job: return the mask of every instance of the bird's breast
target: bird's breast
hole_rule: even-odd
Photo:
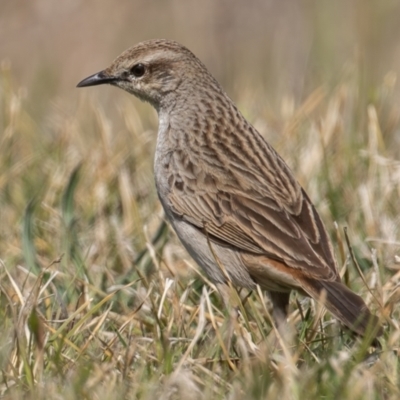
[[[173,155],[176,150],[176,143],[173,142],[171,132],[170,119],[168,113],[159,113],[159,125],[154,163],[154,172],[156,188],[161,202],[168,216],[171,208],[171,207],[168,201],[168,196],[171,190],[171,174],[173,174],[172,162],[173,160]]]

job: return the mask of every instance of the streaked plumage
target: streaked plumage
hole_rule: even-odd
[[[234,285],[253,288],[258,284],[270,292],[277,317],[286,315],[290,291],[295,288],[318,300],[322,291],[326,291],[326,307],[340,320],[357,333],[364,334],[369,324],[374,327],[378,325],[378,319],[370,313],[363,300],[341,283],[330,241],[318,213],[284,161],[243,116],[203,64],[186,48],[175,42],[164,40],[153,40],[138,44],[118,57],[109,68],[82,81],[78,86],[87,86],[105,83],[111,83],[150,103],[157,109],[160,119],[155,159],[155,174],[157,190],[167,216],[181,241],[191,255],[217,285],[226,283],[227,275]]]

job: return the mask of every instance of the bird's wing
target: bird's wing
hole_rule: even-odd
[[[291,171],[280,157],[267,143],[263,142],[268,152],[269,163],[261,169],[249,163],[245,166],[231,155],[228,167],[218,162],[211,166],[206,163],[193,174],[193,166],[184,151],[175,154],[175,162],[180,164],[180,168],[172,168],[175,172],[170,178],[170,192],[168,198],[174,214],[195,226],[212,240],[223,245],[232,246],[243,252],[265,255],[303,273],[308,277],[329,280],[336,280],[338,275],[332,248],[321,219],[304,191],[295,179]]]

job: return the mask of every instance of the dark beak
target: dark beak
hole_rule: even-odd
[[[117,81],[118,79],[117,77],[111,76],[107,74],[103,71],[102,71],[90,76],[78,83],[77,87],[83,87],[99,85],[104,84],[108,84]]]

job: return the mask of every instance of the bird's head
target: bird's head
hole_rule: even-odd
[[[203,71],[204,68],[199,60],[185,47],[176,42],[167,40],[150,40],[141,43],[125,51],[107,68],[81,81],[77,86],[82,87],[104,84],[110,84],[121,88],[143,100],[147,101],[153,105],[156,109],[159,109],[164,99],[171,93],[177,91],[183,81],[189,81],[195,77],[199,71]]]

